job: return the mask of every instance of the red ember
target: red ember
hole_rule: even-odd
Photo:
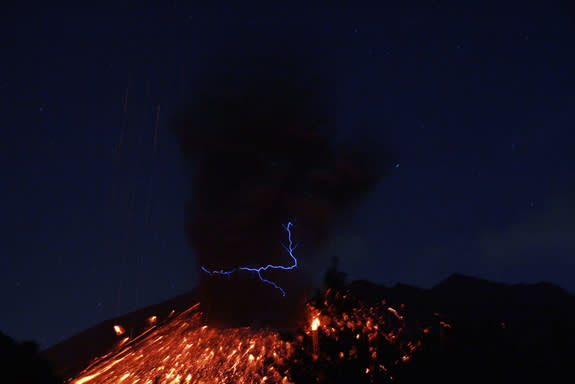
[[[329,374],[324,367],[349,363],[366,362],[359,373],[372,381],[376,378],[392,380],[389,369],[409,360],[413,352],[421,345],[420,341],[407,341],[403,336],[404,320],[393,308],[382,306],[368,307],[356,300],[352,301],[348,296],[328,291],[323,298],[323,302],[316,306],[308,304],[308,321],[304,329],[295,332],[297,337],[282,337],[279,331],[268,329],[254,329],[247,327],[222,329],[203,325],[198,303],[179,315],[167,317],[163,323],[154,318],[149,329],[132,340],[125,336],[111,352],[95,360],[75,378],[67,382],[71,384],[137,383],[142,384],[168,383],[172,384],[207,383],[292,383],[310,374],[319,382],[329,382]],[[118,335],[125,332],[118,324],[113,327]]]

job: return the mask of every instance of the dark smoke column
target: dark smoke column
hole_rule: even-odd
[[[336,214],[353,203],[377,183],[389,163],[381,150],[366,152],[348,143],[334,145],[335,89],[321,75],[321,69],[315,70],[309,57],[269,55],[265,58],[245,59],[219,71],[202,74],[202,80],[194,83],[197,92],[175,116],[172,127],[190,171],[192,191],[186,211],[186,230],[197,257],[198,269],[203,266],[210,270],[228,270],[243,266],[288,265],[293,262],[281,244],[288,244],[287,234],[282,226],[293,220],[293,239],[302,245],[293,252],[303,265],[325,239]],[[247,325],[255,323],[282,326],[293,325],[303,304],[306,289],[310,286],[309,271],[300,268],[290,271],[268,271],[261,274],[286,289],[286,297],[280,291],[260,281],[256,273],[238,271],[229,276],[212,276],[200,271],[202,304],[209,323],[227,326]]]

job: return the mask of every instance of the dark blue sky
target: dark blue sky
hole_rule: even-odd
[[[222,43],[231,33],[238,38],[240,51],[260,52],[253,30],[278,35],[278,39],[309,51],[309,41],[320,41],[331,65],[325,69],[336,79],[338,104],[335,123],[342,137],[387,135],[391,149],[399,155],[396,166],[352,215],[341,219],[323,252],[326,267],[328,255],[338,254],[351,278],[361,278],[388,285],[401,282],[428,288],[455,272],[512,283],[551,281],[575,294],[575,137],[575,26],[565,9],[551,2],[536,8],[512,1],[503,6],[456,6],[444,1],[390,2],[388,6],[302,8],[298,6],[199,8],[184,2],[159,1],[150,6],[101,5],[97,8],[61,7],[12,8],[0,12],[2,59],[0,63],[0,119],[2,130],[0,207],[3,226],[0,247],[0,330],[18,339],[35,339],[45,348],[105,319],[155,303],[192,289],[197,283],[193,254],[184,235],[184,208],[188,187],[176,141],[166,126],[186,89],[214,56],[221,54]],[[120,155],[115,151],[124,126],[126,133]],[[249,41],[241,37],[250,29]]]

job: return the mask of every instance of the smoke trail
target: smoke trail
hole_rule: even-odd
[[[191,193],[186,210],[186,230],[197,257],[204,311],[208,313],[209,321],[226,325],[248,324],[254,321],[277,324],[288,324],[301,306],[304,294],[310,283],[309,272],[302,268],[289,272],[272,270],[266,272],[266,278],[284,288],[288,294],[283,298],[249,271],[237,268],[248,265],[281,265],[286,256],[281,244],[286,236],[281,225],[293,220],[292,235],[302,245],[298,249],[298,260],[313,257],[314,251],[324,240],[337,213],[353,204],[385,174],[387,162],[381,148],[369,153],[348,143],[335,145],[335,89],[313,55],[285,54],[286,48],[278,50],[270,49],[261,54],[217,58],[208,71],[193,83],[197,93],[173,116],[172,129],[178,139],[183,156],[190,171]],[[208,274],[201,271],[202,266],[208,271],[237,270],[235,274]]]

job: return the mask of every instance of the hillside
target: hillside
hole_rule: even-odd
[[[335,300],[333,316],[353,312],[359,307],[372,309],[383,302],[398,313],[405,322],[398,330],[419,338],[418,346],[405,362],[394,369],[393,382],[408,383],[435,380],[446,383],[457,382],[515,382],[522,380],[549,382],[562,381],[573,374],[569,364],[575,357],[575,297],[558,287],[548,283],[509,285],[455,274],[429,290],[401,284],[388,287],[365,281],[356,281],[350,284],[340,293],[335,294],[338,298],[354,297],[355,301]],[[121,324],[129,335],[136,336],[149,327],[148,319],[155,314],[160,324],[195,304],[199,298],[194,291],[167,301],[102,323],[44,351],[42,355],[52,362],[57,374],[65,378],[74,377],[94,358],[110,351],[119,340],[113,329],[114,324]],[[354,340],[339,336],[339,344],[330,344],[326,329],[318,336],[324,358],[306,359],[300,355],[299,361],[292,364],[290,372],[296,383],[305,383],[311,377],[324,378],[322,382],[342,382],[346,376],[353,378],[358,367],[369,363],[367,357],[356,357],[353,364],[330,360],[329,356],[352,345],[342,346],[341,343],[353,344]],[[372,376],[369,382],[389,382],[391,375]],[[339,372],[337,378],[329,376],[330,372]],[[306,338],[303,330],[299,336]]]

